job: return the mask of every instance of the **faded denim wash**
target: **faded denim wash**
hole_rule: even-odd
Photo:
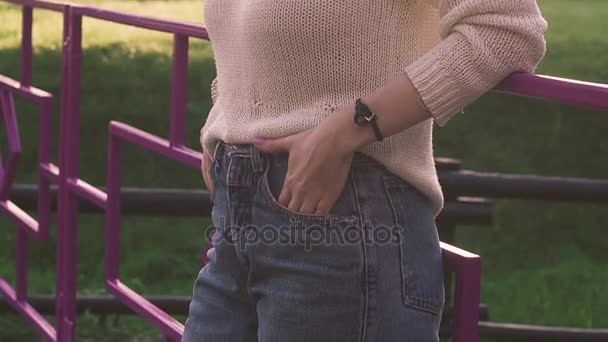
[[[305,214],[292,211],[277,201],[287,169],[288,154],[263,154],[249,144],[232,145],[220,142],[215,150],[211,170],[214,183],[212,219],[215,230],[212,235],[214,247],[209,253],[209,263],[201,270],[195,283],[183,341],[304,342],[362,341],[369,342],[438,342],[438,332],[444,301],[442,257],[431,204],[421,193],[373,159],[356,152],[345,189],[329,215]]]

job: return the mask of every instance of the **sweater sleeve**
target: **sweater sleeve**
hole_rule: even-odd
[[[406,73],[419,93],[422,101],[438,125],[443,126],[456,113],[496,85],[507,76],[515,71],[533,72],[545,53],[546,49],[544,35],[548,25],[542,16],[535,0],[427,0],[434,2],[440,14],[440,42],[427,52],[405,68]]]

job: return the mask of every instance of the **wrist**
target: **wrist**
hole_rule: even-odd
[[[335,148],[345,153],[352,153],[358,150],[364,146],[376,140],[373,130],[369,127],[359,127],[354,122],[355,108],[355,104],[353,103],[337,111],[325,120],[321,128],[334,144]]]

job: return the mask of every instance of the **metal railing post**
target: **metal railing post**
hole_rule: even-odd
[[[185,123],[186,115],[187,93],[188,54],[189,47],[188,42],[188,36],[180,34],[175,34],[173,44],[173,57],[171,87],[170,108],[170,125],[169,140],[172,146],[184,146],[185,142]]]
[[[69,190],[69,179],[78,177],[79,168],[80,88],[81,46],[82,16],[73,13],[73,7],[67,6],[64,14],[66,19],[64,29],[63,61],[62,90],[62,107],[60,115],[59,157],[61,167],[59,181],[57,243],[57,283],[56,287],[57,295],[57,308],[56,317],[57,337],[60,342],[74,342],[76,293],[77,251],[77,232],[78,198]],[[65,33],[66,29],[68,33],[66,37]]]
[[[25,5],[22,8],[22,26],[21,57],[21,62],[20,66],[21,72],[21,77],[20,81],[23,86],[28,87],[32,85],[32,32],[33,8]]]

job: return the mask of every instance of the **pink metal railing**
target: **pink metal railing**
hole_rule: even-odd
[[[12,160],[16,161],[20,152],[18,129],[12,103],[12,95],[16,94],[31,102],[38,103],[41,111],[39,169],[40,174],[38,220],[33,219],[9,200],[8,195],[17,163],[11,161],[0,179],[0,210],[17,224],[16,291],[0,278],[0,289],[7,299],[49,341],[73,341],[75,324],[78,200],[84,199],[106,210],[105,252],[104,261],[106,289],[122,302],[161,330],[167,342],[180,340],[183,329],[183,325],[122,283],[119,278],[120,205],[121,170],[120,155],[122,143],[133,144],[198,170],[201,154],[185,146],[186,81],[188,62],[188,41],[190,37],[207,40],[207,32],[202,26],[130,15],[91,7],[32,0],[2,0],[23,6],[23,23],[21,57],[21,83],[0,76],[0,88]],[[168,140],[119,122],[110,122],[109,127],[107,193],[79,178],[80,79],[82,48],[82,17],[90,18],[174,34]],[[32,8],[62,12],[64,17],[59,147],[60,151],[59,167],[50,162],[50,134],[51,95],[31,86],[32,56]],[[26,302],[27,278],[27,265],[26,261],[27,233],[40,240],[48,238],[49,200],[49,186],[51,182],[59,184],[57,239],[56,330]],[[449,245],[442,243],[445,271],[455,273],[453,340],[457,342],[476,341],[481,277],[480,260],[478,256]],[[600,110],[608,111],[608,86],[530,74],[517,74],[510,77],[497,87],[498,91],[589,107]]]
[[[50,182],[56,182],[58,169],[50,162],[51,112],[52,95],[41,90],[30,86],[22,86],[17,82],[0,75],[0,103],[8,138],[9,153],[7,162],[0,167],[0,211],[14,222],[17,228],[16,237],[16,288],[12,288],[4,279],[0,278],[0,291],[14,308],[28,319],[39,333],[48,339],[55,335],[55,330],[27,301],[27,258],[28,234],[37,240],[44,241],[48,240],[48,232],[50,212]],[[21,145],[13,96],[19,96],[38,105],[40,113],[40,134],[38,163],[39,169],[38,200],[38,219],[36,220],[9,199],[12,185],[16,175],[19,158],[21,154]]]
[[[179,341],[183,332],[183,325],[122,283],[118,277],[119,262],[120,180],[119,149],[118,138],[149,148],[160,154],[183,162],[195,168],[200,164],[201,154],[184,146],[185,137],[186,91],[189,37],[208,39],[205,27],[135,16],[83,6],[70,6],[65,14],[70,33],[63,56],[66,63],[66,107],[61,116],[61,125],[65,127],[60,138],[60,155],[64,156],[61,163],[63,175],[59,190],[59,219],[63,224],[62,243],[65,253],[58,262],[64,265],[67,275],[58,290],[58,299],[64,296],[63,312],[58,312],[58,332],[58,341],[72,341],[74,332],[75,282],[77,208],[76,203],[80,197],[106,210],[105,283],[106,289],[127,306],[153,324],[161,331],[167,341]],[[78,177],[79,155],[80,81],[82,46],[82,17],[86,17],[174,34],[173,49],[173,63],[171,85],[168,141],[148,133],[137,131],[136,135],[133,129],[121,130],[122,125],[110,124],[110,132],[107,194]]]
[[[50,204],[50,183],[58,182],[59,168],[51,162],[51,135],[52,95],[31,85],[32,75],[32,6],[24,6],[22,16],[21,83],[4,76],[0,75],[0,111],[3,115],[8,139],[9,150],[8,161],[1,169],[0,178],[0,211],[14,222],[17,229],[15,245],[16,255],[16,275],[14,288],[6,281],[0,277],[0,291],[4,296],[9,304],[25,317],[45,340],[53,340],[56,335],[55,328],[38,312],[27,301],[27,284],[28,262],[27,258],[28,244],[28,234],[35,239],[41,241],[47,241],[49,234]],[[10,192],[16,175],[19,158],[21,154],[21,145],[14,102],[15,95],[26,101],[37,105],[40,117],[38,165],[39,170],[37,220],[31,216],[10,200]],[[62,6],[51,4],[49,9],[60,10]]]
[[[12,105],[12,98],[5,94],[15,93],[32,102],[39,102],[42,109],[40,143],[40,167],[39,216],[37,221],[6,199],[16,169],[14,162],[9,162],[0,183],[0,209],[17,223],[19,228],[26,227],[17,231],[17,285],[15,290],[2,280],[0,284],[0,289],[11,304],[17,308],[48,341],[74,341],[75,320],[78,201],[84,199],[102,208],[111,207],[113,203],[105,192],[79,178],[80,104],[80,80],[82,48],[82,18],[86,17],[174,34],[174,59],[172,72],[169,140],[167,144],[170,151],[178,156],[187,156],[190,166],[200,165],[200,154],[184,146],[185,132],[186,89],[189,37],[208,39],[205,28],[197,25],[135,16],[84,6],[61,4],[46,1],[24,0],[3,0],[23,6],[23,30],[21,54],[21,83],[1,77],[3,111],[8,119],[6,123],[11,149],[11,160],[17,158],[20,152],[18,130]],[[32,8],[62,12],[64,17],[59,148],[60,169],[50,162],[50,94],[31,87],[32,57]],[[25,261],[27,241],[22,233],[26,228],[42,240],[48,236],[49,181],[59,184],[58,196],[56,314],[56,330],[25,301],[27,285],[26,281],[27,265]],[[106,266],[106,288],[117,298],[160,328],[167,340],[176,341],[180,339],[183,326],[120,282],[118,278],[118,244],[107,248],[106,259],[110,258]],[[145,140],[156,141],[162,138],[144,135]],[[116,256],[116,264],[110,263],[112,255]]]
[[[159,328],[169,340],[179,341],[183,332],[183,325],[130,289],[119,280],[119,261],[121,205],[121,168],[120,155],[122,143],[130,143],[146,149],[167,158],[197,169],[200,165],[200,154],[182,146],[173,146],[171,142],[125,124],[117,122],[111,122],[109,126],[109,137],[107,187],[108,196],[106,212],[105,255],[104,259],[106,288],[125,304]]]
[[[534,75],[522,73],[516,73],[507,78],[495,88],[497,91],[516,95],[536,98],[549,101],[585,107],[600,111],[608,111],[608,85],[542,75]]]

